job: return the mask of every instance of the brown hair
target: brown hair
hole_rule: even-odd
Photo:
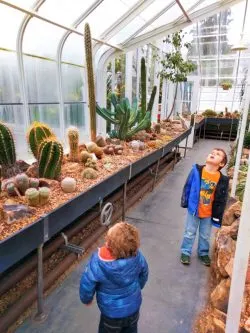
[[[220,170],[227,164],[228,160],[227,155],[225,151],[226,150],[224,150],[221,148],[214,148],[213,150],[219,151],[223,153],[224,157],[221,163],[223,163],[223,165],[221,168],[220,166],[218,170]]]
[[[106,236],[106,244],[112,256],[118,259],[126,258],[130,257],[135,256],[140,245],[139,233],[137,228],[130,224],[124,222],[120,222],[110,228]]]

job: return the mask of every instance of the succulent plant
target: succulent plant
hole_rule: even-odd
[[[40,188],[39,189],[39,201],[40,205],[43,205],[47,203],[49,199],[50,193],[51,192],[49,188],[47,187],[42,187]]]
[[[11,167],[15,164],[16,160],[16,154],[14,141],[13,136],[10,130],[6,125],[1,122],[0,123],[0,163],[2,166]]]
[[[15,183],[13,182],[8,182],[10,183],[6,184],[6,190],[9,196],[15,196],[17,195],[16,190]]]
[[[98,159],[101,159],[103,154],[103,149],[99,147],[97,147],[94,149],[94,153]]]
[[[83,170],[82,174],[82,178],[91,179],[96,179],[98,176],[97,172],[93,169],[91,168],[87,168]]]
[[[85,167],[90,168],[97,170],[97,165],[96,161],[95,161],[91,158],[89,158],[85,164]]]
[[[24,195],[26,191],[29,187],[29,178],[25,173],[21,173],[23,174],[16,175],[15,180],[15,184],[18,189],[22,195]]]
[[[90,153],[94,153],[95,149],[98,148],[97,144],[94,142],[90,142],[86,144],[87,151]]]
[[[201,114],[205,117],[217,117],[217,112],[213,111],[215,110],[208,109],[206,110]]]
[[[70,152],[69,157],[70,161],[74,162],[78,162],[79,158],[79,132],[77,128],[75,127],[70,127],[68,130],[67,134],[68,134],[69,145],[70,147]]]
[[[96,108],[95,89],[94,78],[93,67],[92,46],[92,42],[90,28],[88,23],[86,23],[85,26],[84,36],[85,48],[85,53],[87,68],[88,90],[89,109],[90,111],[90,122],[91,140],[95,142],[96,136]]]
[[[160,134],[161,130],[161,125],[158,123],[154,125],[154,129],[155,133]]]
[[[96,137],[95,143],[96,143],[98,147],[105,147],[107,143],[106,142],[104,138],[102,137],[104,136],[100,136],[100,135]]]
[[[108,146],[104,147],[103,151],[105,154],[112,155],[116,154],[117,155],[121,155],[123,151],[123,146],[121,145],[114,145],[110,144],[112,145],[106,145]]]
[[[28,205],[33,206],[39,206],[39,191],[37,189],[33,188],[30,188],[26,190],[25,195],[26,198],[28,202]]]
[[[34,122],[30,127],[27,134],[27,139],[31,150],[36,159],[38,159],[39,149],[41,142],[46,139],[50,137],[56,137],[50,128],[50,127],[43,123],[39,122]]]
[[[61,182],[61,187],[63,191],[63,192],[68,193],[70,193],[75,192],[76,188],[76,180],[73,178],[71,177],[68,177],[64,178]]]
[[[63,157],[63,148],[61,144],[54,138],[48,138],[43,141],[40,145],[39,152],[39,158],[38,162],[39,168],[39,177],[51,179],[55,179],[59,177],[61,170],[62,161]]]
[[[30,178],[29,181],[29,187],[32,188],[36,188],[36,190],[39,186],[39,179],[35,178]]]
[[[82,151],[80,154],[80,160],[82,163],[86,163],[86,161],[90,158],[92,158],[91,154],[86,151]]]
[[[118,128],[113,132],[112,137],[117,137],[122,140],[126,140],[132,137],[137,132],[151,127],[151,114],[153,106],[156,93],[156,87],[154,87],[147,107],[146,104],[146,73],[145,60],[146,59],[142,58],[141,63],[143,69],[141,73],[141,93],[142,97],[140,110],[137,109],[137,99],[134,100],[131,107],[128,98],[123,98],[119,104],[115,94],[111,93],[111,102],[114,108],[114,113],[104,108],[101,108],[97,103],[96,107],[96,111],[101,117],[115,125]]]

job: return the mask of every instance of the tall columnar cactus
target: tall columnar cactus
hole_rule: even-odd
[[[93,69],[92,48],[92,44],[90,28],[88,23],[86,23],[85,26],[84,36],[85,46],[85,54],[87,67],[88,89],[89,108],[90,112],[90,124],[91,140],[95,142],[96,136],[96,108],[95,89],[94,78]]]
[[[145,59],[143,56],[141,59],[141,114],[142,112],[141,116],[144,117],[146,113],[146,111],[147,105],[146,107],[147,99],[147,94],[146,77],[146,68]]]
[[[16,154],[14,141],[13,136],[9,128],[4,124],[0,122],[0,164],[5,167],[11,167],[15,164],[16,160]]]
[[[38,162],[39,168],[39,177],[41,177],[51,179],[55,179],[59,177],[61,170],[62,161],[63,157],[63,148],[61,144],[54,138],[48,138],[43,141],[40,145],[39,152],[39,158]]]
[[[46,124],[39,122],[34,122],[30,127],[27,134],[27,139],[32,152],[36,159],[37,158],[38,160],[39,147],[42,141],[47,138],[55,136],[51,129]]]
[[[79,159],[79,132],[77,128],[75,127],[70,127],[68,130],[67,134],[68,134],[69,145],[70,147],[70,152],[69,157],[70,161],[75,162],[77,162]]]

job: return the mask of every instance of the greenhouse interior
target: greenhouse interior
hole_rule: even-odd
[[[246,0],[0,0],[0,333],[53,333],[58,332],[73,333],[245,333],[250,332],[250,170],[250,3]]]

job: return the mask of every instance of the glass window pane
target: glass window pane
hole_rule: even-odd
[[[80,135],[80,141],[83,141],[85,137],[86,131],[86,125],[85,112],[89,112],[85,103],[65,103],[64,106],[64,111],[65,127],[67,128],[71,126],[75,126],[79,129]]]
[[[91,4],[93,4],[94,0],[75,0],[72,2],[68,0],[60,0],[58,3],[58,0],[46,0],[44,4],[41,6],[39,10],[39,14],[43,15],[56,22],[61,23],[65,25],[72,25],[75,20],[90,7]]]
[[[24,34],[23,47],[23,52],[25,53],[37,55],[55,59],[57,50],[58,44],[62,36],[65,32],[65,30],[51,24],[45,22],[38,19],[32,18],[28,24],[26,30]]]
[[[16,42],[18,30],[22,21],[24,17],[23,13],[19,11],[2,4],[0,4],[0,47],[12,49],[16,49]]]
[[[84,76],[83,69],[75,66],[70,65],[62,64],[62,78],[63,94],[63,98],[64,102],[77,102],[84,101],[84,97],[83,99],[84,93]]]
[[[30,104],[29,107],[30,120],[31,122],[38,121],[44,122],[50,126],[53,130],[54,131],[56,136],[60,138],[59,114],[59,105],[54,104],[50,104],[34,105]]]
[[[127,1],[119,0],[104,0],[79,26],[78,26],[77,30],[84,32],[84,23],[88,22],[90,26],[92,35],[94,37],[98,37],[109,27],[115,22],[130,8],[138,1],[136,0]],[[108,13],[108,15],[104,20],[104,13]]]
[[[206,109],[210,109],[214,110],[214,101],[205,101],[201,100],[199,110],[200,113],[204,112]]]
[[[212,77],[217,75],[217,61],[215,60],[204,60],[202,61],[201,62],[201,75],[203,76],[207,76]]]
[[[24,65],[27,85],[28,93],[28,98],[29,102],[36,103],[53,103],[59,101],[58,94],[57,82],[56,77],[56,71],[57,67],[55,62],[28,56],[24,56]]]
[[[33,7],[33,5],[37,2],[34,0],[8,0],[8,2],[13,4],[19,6],[27,8],[29,8]]]
[[[84,64],[84,57],[85,59],[84,52],[84,46],[83,37],[79,35],[72,33],[68,36],[68,37],[63,47],[62,54],[62,61],[80,65],[83,66]]]
[[[190,12],[195,12],[208,6],[213,4],[214,3],[215,3],[219,0],[206,0],[204,1]],[[185,4],[183,2],[183,4],[185,8]]]
[[[23,106],[21,105],[0,105],[0,121],[4,122],[5,123],[14,125],[18,127],[22,126],[24,123]]]
[[[0,70],[0,103],[19,103],[22,101],[21,100],[18,77],[17,60],[16,53],[14,52],[10,52],[0,51],[0,65],[1,63]]]

